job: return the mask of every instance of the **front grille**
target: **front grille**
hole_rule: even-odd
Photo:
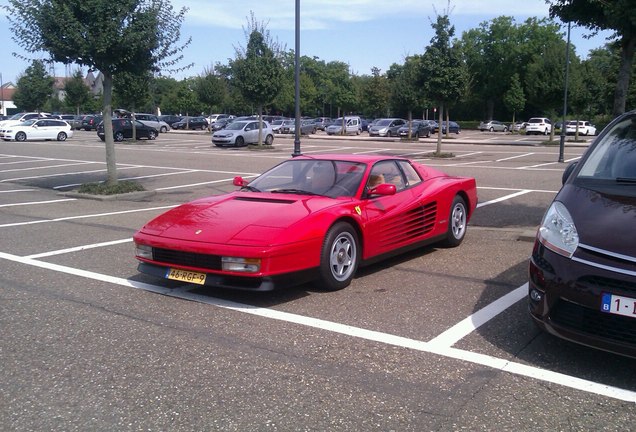
[[[188,252],[157,248],[153,248],[153,260],[171,265],[192,267],[213,270],[221,270],[221,257],[216,255],[201,254]]]
[[[636,345],[636,319],[617,315],[610,314],[587,308],[565,300],[560,299],[551,312],[550,319],[557,324],[566,328],[590,335],[604,338],[618,342]]]
[[[624,295],[632,297],[636,297],[636,282],[630,282],[616,279],[597,276],[587,276],[579,279],[576,284],[578,284],[590,287],[597,291],[609,292],[620,295]]]

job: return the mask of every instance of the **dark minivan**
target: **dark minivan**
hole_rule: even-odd
[[[579,162],[569,165],[563,175],[563,185],[545,215],[537,234],[529,266],[529,311],[536,324],[542,329],[561,338],[596,348],[636,358],[636,110],[619,117],[609,124],[585,153]]]

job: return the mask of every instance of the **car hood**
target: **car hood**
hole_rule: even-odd
[[[287,240],[293,241],[293,236],[287,230],[296,224],[303,222],[318,211],[336,205],[339,201],[331,198],[262,193],[245,193],[238,192],[227,195],[205,198],[182,205],[159,216],[148,223],[140,230],[142,233],[187,241],[235,245],[267,246],[277,243],[283,234]]]
[[[566,184],[556,199],[566,206],[572,217],[579,236],[580,243],[608,251],[628,256],[636,256],[636,244],[631,229],[636,219],[636,197],[625,196],[600,192],[576,186],[572,184]],[[624,188],[633,188],[633,185],[625,185]]]

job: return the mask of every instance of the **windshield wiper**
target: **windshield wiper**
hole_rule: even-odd
[[[241,187],[241,190],[247,190],[253,192],[262,192],[257,188],[252,186],[246,185]]]
[[[283,188],[284,189],[278,189],[270,191],[272,193],[287,193],[291,194],[310,195],[320,195],[315,193],[308,191],[300,189],[286,188],[287,189]]]
[[[617,183],[636,183],[636,178],[630,177],[617,177],[616,180]]]

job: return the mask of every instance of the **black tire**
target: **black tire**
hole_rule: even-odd
[[[387,132],[387,137],[392,137],[392,133],[389,129]]]
[[[357,270],[359,262],[359,243],[357,231],[349,223],[343,222],[336,222],[327,232],[323,241],[320,258],[319,277],[317,284],[319,288],[331,291],[339,290],[348,286],[351,282]]]
[[[15,136],[15,140],[21,142],[26,141],[27,137],[25,132],[18,132]]]
[[[161,133],[166,133],[167,131],[167,127],[163,126],[162,126],[160,130]]]
[[[547,128],[545,129],[543,134],[544,134],[546,137],[549,133]]]
[[[124,136],[122,132],[120,131],[119,131],[114,134],[114,140],[118,142],[120,142],[124,140]]]
[[[64,132],[59,132],[57,136],[57,141],[66,141],[67,137],[67,134]]]
[[[274,137],[272,136],[274,135],[268,134],[265,139],[265,144],[268,145],[272,145],[273,143]]]
[[[453,201],[449,212],[448,223],[448,228],[446,238],[443,242],[443,245],[447,247],[455,247],[460,245],[465,237],[467,226],[467,219],[468,213],[465,200],[460,196],[456,196]]]
[[[504,133],[508,132],[508,127],[504,127],[503,131]]]
[[[235,146],[239,147],[240,146],[244,146],[245,142],[243,137],[241,136],[237,136],[235,140]]]
[[[426,136],[425,134],[425,138],[429,138],[430,136],[430,131],[427,131]]]
[[[490,132],[494,132],[494,127],[491,126],[489,130]]]
[[[154,130],[150,130],[148,134],[148,139],[151,140],[155,140],[157,136],[156,132]]]

